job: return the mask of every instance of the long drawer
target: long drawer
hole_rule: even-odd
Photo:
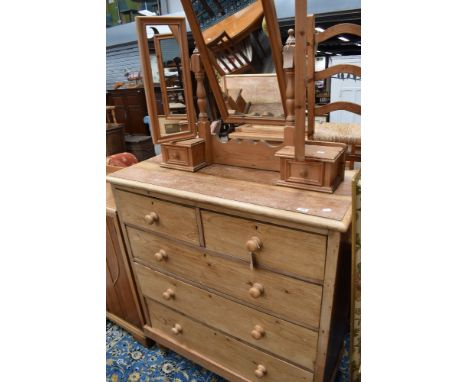
[[[246,260],[250,260],[250,252],[254,252],[254,257],[258,265],[310,279],[323,280],[326,249],[326,236],[286,228],[242,218],[233,217],[209,211],[202,211],[202,220],[206,247],[218,252],[231,255]]]
[[[248,346],[229,336],[223,334],[151,300],[147,301],[153,332],[157,334],[161,333],[165,337],[169,337],[172,341],[194,353],[202,354],[213,362],[220,364],[249,381],[267,381],[274,382],[297,381],[310,382],[314,379],[312,373]]]
[[[233,336],[307,368],[313,369],[316,352],[318,334],[316,332],[263,313],[215,294],[152,270],[135,262],[134,269],[143,295],[166,305]]]
[[[114,195],[118,202],[119,214],[123,221],[149,230],[192,243],[199,244],[199,238],[195,208],[184,206],[177,204],[120,190],[115,190]]]
[[[260,269],[251,270],[248,263],[230,260],[219,256],[211,255],[139,230],[127,227],[133,256],[142,260],[154,267],[182,277],[239,299],[255,306],[263,308],[286,319],[316,328],[319,324],[319,320],[322,290],[321,286],[309,283]]]

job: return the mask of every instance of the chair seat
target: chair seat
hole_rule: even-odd
[[[315,126],[313,139],[320,141],[327,141],[344,143],[349,144],[354,144],[361,145],[361,128],[360,124],[350,123],[316,123]]]

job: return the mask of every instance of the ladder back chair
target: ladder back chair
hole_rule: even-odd
[[[361,116],[361,105],[351,102],[344,101],[332,102],[325,105],[317,106],[315,103],[315,81],[324,80],[334,75],[344,73],[353,75],[357,77],[361,77],[361,67],[356,65],[346,64],[338,64],[319,71],[315,71],[315,60],[318,44],[333,38],[344,34],[348,35],[361,36],[361,26],[357,24],[345,23],[334,25],[321,32],[315,31],[315,20],[314,16],[307,16],[307,23],[307,105],[308,109],[307,120],[308,124],[307,135],[308,139],[339,142],[348,144],[349,149],[347,155],[351,168],[354,168],[354,161],[361,161],[360,149],[361,147],[361,130],[359,124],[345,123],[326,123],[315,125],[315,116],[325,116],[331,112],[342,110],[348,111]]]
[[[246,46],[245,40],[241,43],[235,43],[224,30],[219,36],[214,39],[207,45],[213,56],[213,63],[220,76],[224,76],[226,74],[239,74],[253,69],[251,65],[251,58],[249,58],[244,50]]]

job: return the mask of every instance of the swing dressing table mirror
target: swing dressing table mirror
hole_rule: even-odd
[[[192,87],[185,19],[184,17],[146,17],[136,17],[136,25],[143,77],[151,129],[154,144],[161,143],[162,166],[189,171],[195,171],[206,165],[204,158],[204,140],[197,137],[197,130],[195,112],[193,102]],[[159,77],[163,98],[163,103],[165,115],[159,116],[157,112],[153,82],[155,77]],[[162,35],[158,35],[161,28],[171,31]],[[151,54],[151,47],[155,54]],[[165,45],[167,49],[162,49]]]
[[[136,17],[136,24],[141,65],[150,122],[154,143],[159,143],[196,137],[196,123],[191,91],[191,83],[190,72],[186,70],[189,66],[188,44],[186,35],[185,18],[181,17],[149,17]],[[165,120],[179,121],[179,128],[167,131],[164,124],[160,122],[156,107],[154,88],[154,78],[159,79],[163,93],[163,103]],[[173,112],[168,98],[168,90],[174,88],[170,81],[176,77],[175,89],[182,94],[183,103],[178,113]],[[167,60],[168,56],[162,56],[161,41],[170,42],[172,50],[170,56],[171,60]],[[164,63],[175,60],[180,63],[176,73],[171,73],[164,67]],[[156,33],[163,28],[171,32],[160,36]]]

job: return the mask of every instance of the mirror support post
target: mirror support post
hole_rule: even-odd
[[[307,49],[306,16],[307,6],[305,0],[296,0],[296,12],[295,37],[293,29],[288,31],[289,36],[283,50],[283,67],[285,71],[287,82],[286,100],[287,112],[285,123],[285,133],[284,141],[286,145],[274,154],[280,158],[280,178],[276,185],[309,190],[332,193],[344,179],[344,173],[347,145],[342,143],[309,141],[306,148],[305,132],[306,112],[306,73],[307,63],[305,54],[309,53],[309,61],[315,59]]]
[[[285,73],[286,87],[286,114],[284,136],[284,141],[285,145],[290,146],[294,145],[294,140],[295,114],[294,110],[295,100],[295,84],[294,61],[295,43],[294,30],[289,28],[288,33],[288,37],[283,48],[283,68]]]
[[[295,65],[295,127],[294,136],[295,158],[298,161],[305,161],[305,136],[306,88],[305,76],[306,72],[306,29],[307,7],[307,2],[303,0],[295,0],[295,7]]]
[[[211,140],[210,122],[208,118],[207,109],[207,103],[206,92],[204,83],[205,74],[198,49],[196,46],[191,57],[191,69],[194,74],[197,83],[196,88],[197,105],[199,110],[197,126],[198,126],[198,133],[201,138],[205,140],[205,161],[208,165],[212,163]]]
[[[307,117],[307,136],[309,140],[313,139],[315,126],[315,53],[316,49],[315,44],[315,15],[307,16],[307,23],[306,27],[307,33],[307,77],[306,81],[307,85],[307,108],[308,112]]]

